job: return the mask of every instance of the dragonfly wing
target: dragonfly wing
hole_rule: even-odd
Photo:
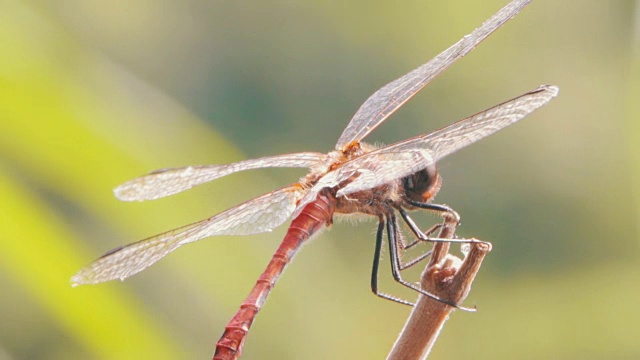
[[[182,245],[215,235],[246,235],[269,231],[281,224],[292,214],[296,207],[296,203],[304,194],[303,188],[297,183],[251,200],[204,220],[182,227],[109,251],[97,260],[77,273],[72,279],[72,284],[76,285],[97,283],[117,279],[122,280],[145,269]]]
[[[175,194],[189,189],[197,185],[237,172],[252,169],[274,167],[312,167],[324,159],[325,155],[320,153],[306,152],[259,158],[224,165],[192,166],[159,170],[127,182],[115,188],[114,192],[117,198],[124,201],[141,201],[155,199]]]
[[[380,153],[370,156],[366,156],[360,161],[354,162],[359,167],[356,171],[357,176],[350,182],[336,193],[336,197],[347,196],[353,193],[377,187],[378,186],[389,183],[396,179],[404,177],[424,169],[435,162],[434,161],[429,151],[421,149],[414,149],[405,151]]]
[[[353,117],[336,144],[336,150],[346,151],[354,142],[360,141],[378,126],[401,106],[437,76],[452,64],[475,48],[478,44],[515,15],[531,0],[523,0],[521,1],[513,1],[504,7],[475,30],[425,64],[386,85],[377,91],[364,102]]]
[[[522,119],[530,113],[547,103],[559,94],[559,88],[552,85],[543,85],[536,89],[464,119],[426,135],[409,139],[380,150],[382,152],[389,151],[393,152],[409,150],[419,148],[430,151],[435,162],[448,155],[500,130]]]
[[[351,174],[353,180],[337,192],[336,196],[345,196],[352,193],[380,186],[396,179],[402,178],[423,169],[446,156],[502,129],[516,122],[548,102],[558,94],[559,89],[555,86],[545,85],[527,93],[469,117],[427,135],[415,137],[365,154],[346,163],[335,171],[340,174],[333,176],[343,180],[348,179],[347,174]],[[320,191],[314,187],[311,191]]]
[[[339,197],[385,184],[423,169],[434,162],[429,152],[422,149],[417,149],[406,151],[377,153],[369,153],[343,164],[339,167],[327,173],[313,185],[298,204],[294,217],[309,203],[315,200],[317,196],[323,189],[328,188],[340,187],[335,196]]]

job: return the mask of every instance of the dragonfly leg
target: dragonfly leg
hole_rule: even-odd
[[[436,239],[435,242],[444,240],[437,237],[433,237],[433,234],[444,227],[444,223],[436,224],[423,233],[404,209],[399,207],[397,209],[412,232],[416,235],[416,239],[409,243],[405,243],[404,237],[399,237],[398,245],[400,250],[404,251],[409,249],[420,243],[423,243],[429,241],[434,242],[430,239]],[[426,252],[406,263],[400,262],[399,269],[403,271],[415,265],[431,255],[432,251],[431,250]]]
[[[411,267],[420,262],[431,255],[432,255],[432,251],[430,250],[413,259],[406,263],[404,263],[400,262],[399,267],[400,271],[403,271]]]
[[[398,298],[388,294],[383,293],[378,290],[378,281],[379,267],[381,256],[381,251],[384,240],[385,219],[381,216],[379,219],[379,223],[376,238],[376,243],[373,262],[371,278],[371,290],[376,296],[402,304],[406,305],[413,306],[414,304],[410,302],[403,299]]]
[[[449,216],[451,219],[445,219],[442,224],[437,224],[428,229],[426,233],[422,232],[413,220],[404,209],[398,207],[398,210],[406,224],[408,225],[411,231],[415,234],[419,241],[436,242],[461,243],[473,243],[479,241],[468,239],[431,237],[431,235],[448,223],[455,228],[460,224],[460,217],[458,213],[449,207],[445,205],[427,203],[423,203],[411,201],[410,203],[415,206],[425,209],[441,212],[445,216]],[[415,246],[415,241],[409,244],[411,246]]]
[[[403,279],[401,275],[400,264],[400,259],[398,251],[398,224],[397,219],[393,213],[388,216],[386,223],[391,261],[391,266],[392,274],[395,280],[402,285],[449,306],[459,309],[469,311],[475,311],[475,309],[464,308],[456,304],[441,298],[424,290],[417,286]]]
[[[443,224],[435,224],[424,233],[419,229],[413,220],[409,216],[403,208],[399,208],[400,213],[412,232],[416,235],[416,239],[409,243],[407,243],[404,240],[399,243],[401,250],[408,250],[420,243],[426,241],[432,237],[432,235],[442,228]]]
[[[422,202],[415,201],[407,199],[407,200],[411,205],[422,209],[429,210],[445,214],[445,213],[450,215],[456,220],[456,224],[459,225],[461,220],[460,216],[457,212],[447,205],[430,203]]]

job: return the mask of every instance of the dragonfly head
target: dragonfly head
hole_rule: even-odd
[[[426,168],[404,178],[404,191],[407,198],[412,201],[425,203],[430,201],[435,197],[441,186],[441,178],[436,169],[435,164],[431,164]]]

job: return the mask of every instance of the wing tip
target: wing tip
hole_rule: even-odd
[[[559,87],[555,85],[547,84],[543,84],[545,85],[541,85],[538,89],[538,91],[544,91],[549,93],[550,97],[556,97],[559,93]]]
[[[123,281],[130,276],[135,274],[135,272],[132,274],[116,274],[115,276],[111,275],[103,276],[105,275],[95,271],[90,266],[82,269],[70,279],[70,285],[74,288],[83,285],[89,285],[101,283],[110,281],[114,280],[118,280]]]
[[[79,272],[70,279],[70,286],[74,288],[79,286],[82,285],[90,284],[91,283],[86,276],[83,275],[83,270]]]
[[[130,201],[133,200],[129,198],[126,193],[125,188],[124,190],[122,185],[113,189],[114,196],[119,200],[124,201]]]

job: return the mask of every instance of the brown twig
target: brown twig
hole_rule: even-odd
[[[451,303],[460,304],[466,297],[485,256],[491,249],[491,244],[473,239],[470,245],[470,250],[463,261],[448,253],[451,243],[439,242],[434,246],[433,253],[428,265],[422,275],[421,284],[422,288],[432,294]],[[426,359],[445,322],[454,308],[424,295],[420,295],[402,331],[388,356],[386,360],[403,360]],[[449,239],[453,237],[457,223],[453,216],[447,216],[440,233],[440,238]]]

